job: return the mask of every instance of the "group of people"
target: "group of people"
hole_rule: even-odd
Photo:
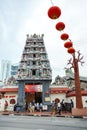
[[[28,103],[26,102],[25,106],[25,110],[29,112],[40,111],[42,111],[42,107],[43,107],[42,103],[37,102],[37,103],[33,100],[32,102]]]
[[[64,98],[61,103],[61,110],[65,112],[69,111],[70,112],[71,112],[73,107],[74,107],[74,103],[72,99],[71,98],[70,103],[64,102]]]
[[[74,103],[72,99],[70,100],[70,103],[68,103],[68,105],[67,104],[66,102],[64,102],[64,99],[61,102],[56,102],[56,101],[54,101],[52,102],[52,113],[61,115],[61,112],[67,112],[69,110],[70,113],[72,109],[74,107]],[[31,102],[30,103],[27,103],[27,102],[25,103],[25,111],[28,111],[28,112],[42,111],[43,110],[43,106],[42,103],[36,102],[34,100]],[[5,100],[5,103],[4,103],[4,111],[7,111],[8,110],[8,102]],[[69,107],[69,109],[67,109]],[[69,106],[67,107],[67,106]],[[14,107],[15,108],[15,107]],[[14,111],[15,111],[15,110]]]
[[[57,112],[60,116],[61,112],[61,106],[60,102],[57,102],[53,101],[52,104],[52,114],[57,114]]]
[[[74,107],[74,103],[72,99],[71,98],[70,103],[68,103],[64,102],[64,98],[61,102],[57,102],[53,101],[52,104],[52,114],[57,114],[61,115],[61,112],[67,112],[67,111],[71,112],[72,108]],[[69,110],[68,108],[69,106]],[[68,105],[67,106],[67,104],[68,104]]]

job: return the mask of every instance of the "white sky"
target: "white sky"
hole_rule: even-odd
[[[65,75],[65,70],[63,69],[67,66],[67,61],[72,57],[69,53],[68,55],[66,48],[64,48],[64,43],[65,42],[60,39],[60,34],[64,32],[68,33],[70,37],[70,38],[73,42],[73,46],[77,51],[80,50],[80,51],[84,57],[85,64],[81,68],[79,64],[80,74],[80,75],[85,76],[87,77],[87,13],[87,0],[53,0],[54,5],[59,6],[62,12],[62,13],[59,19],[55,20],[51,20],[48,16],[47,14],[48,10],[52,5],[50,0],[0,0],[0,61],[3,59],[12,61],[12,63],[16,63],[20,61],[21,57],[25,44],[26,38],[26,34],[27,34],[31,35],[35,33],[38,34],[44,34],[44,38],[45,46],[47,51],[51,66],[52,69],[53,79],[58,75],[63,76]],[[60,21],[64,22],[66,26],[63,32],[60,32],[55,29],[55,26],[58,21]]]

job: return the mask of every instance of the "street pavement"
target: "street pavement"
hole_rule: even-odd
[[[64,117],[60,118],[62,117],[58,117],[50,116],[52,117],[38,116],[40,117],[36,116],[28,116],[20,115],[22,116],[16,115],[15,116],[11,114],[9,115],[0,115],[0,130],[87,130],[87,119],[79,118],[72,118],[66,117],[66,118]]]

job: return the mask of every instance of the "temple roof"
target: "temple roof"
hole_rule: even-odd
[[[66,97],[69,97],[76,96],[76,95],[75,91],[70,91],[72,92],[68,92],[66,95]],[[81,90],[82,97],[83,96],[87,96],[87,90]]]

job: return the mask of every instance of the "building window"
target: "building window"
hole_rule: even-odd
[[[32,70],[32,75],[35,76],[36,74],[36,70]]]
[[[34,47],[33,50],[36,51],[36,47]]]
[[[36,65],[36,61],[33,61],[32,64],[35,65]]]
[[[36,56],[36,54],[33,54],[34,59]]]

